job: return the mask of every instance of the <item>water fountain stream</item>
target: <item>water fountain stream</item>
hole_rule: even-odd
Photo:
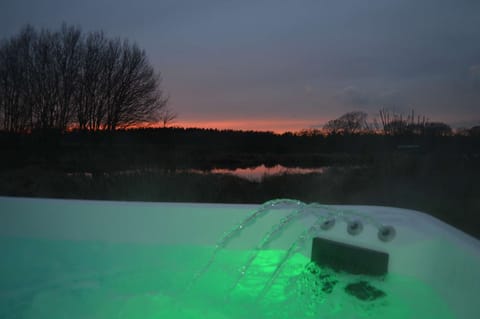
[[[215,261],[217,256],[222,250],[227,248],[228,244],[236,237],[240,235],[246,228],[251,226],[260,219],[275,210],[287,210],[288,214],[277,223],[273,225],[269,231],[265,233],[257,244],[253,248],[251,253],[246,261],[238,270],[239,274],[227,291],[226,297],[233,293],[242,280],[246,275],[261,252],[268,248],[269,244],[278,237],[290,226],[295,222],[306,217],[313,217],[315,220],[310,226],[303,230],[291,244],[284,254],[280,261],[275,265],[275,269],[257,296],[257,300],[261,300],[269,291],[281,273],[284,266],[292,256],[304,247],[306,243],[316,237],[321,230],[326,230],[332,227],[336,221],[343,221],[347,223],[347,230],[350,235],[358,235],[362,230],[364,224],[369,224],[378,229],[379,233],[378,238],[383,234],[387,241],[393,239],[394,229],[390,226],[385,226],[372,218],[351,210],[340,210],[328,205],[324,205],[316,203],[307,204],[300,201],[288,199],[279,199],[267,202],[230,230],[218,241],[208,261],[196,274],[189,284],[188,289],[194,286],[197,281],[207,272]]]

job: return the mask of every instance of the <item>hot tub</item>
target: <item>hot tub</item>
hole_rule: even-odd
[[[40,199],[0,197],[0,318],[233,318],[343,318],[466,318],[478,318],[480,314],[478,303],[480,292],[480,241],[432,217],[419,212],[395,208],[366,206],[330,206],[303,203],[292,200],[278,200],[259,205],[238,205],[123,202]]]

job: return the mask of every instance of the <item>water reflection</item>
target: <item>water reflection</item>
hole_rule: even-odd
[[[150,169],[143,168],[117,171],[96,173],[90,172],[70,172],[65,175],[70,177],[75,176],[82,176],[91,179],[95,176],[129,176],[151,174],[172,174],[170,173],[179,174],[184,173],[207,174],[227,174],[232,175],[251,181],[260,182],[266,177],[287,174],[298,174],[323,173],[328,167],[305,168],[297,167],[286,167],[281,165],[277,165],[270,167],[268,167],[263,164],[255,167],[230,169],[220,168],[215,168],[210,170],[188,169],[177,169],[173,171],[170,170],[154,168]]]
[[[267,167],[263,164],[256,167],[248,168],[226,169],[213,169],[209,171],[209,173],[218,174],[229,174],[252,181],[259,182],[265,177],[276,175],[291,174],[300,174],[319,173],[323,173],[327,167],[308,168],[292,167],[287,167],[280,165],[276,165],[272,167]]]

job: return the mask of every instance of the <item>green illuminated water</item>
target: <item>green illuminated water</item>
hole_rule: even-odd
[[[225,249],[220,252],[211,266],[190,289],[186,290],[196,273],[209,259],[214,248],[191,246],[187,247],[132,244],[15,239],[0,239],[0,318],[33,318],[37,319],[76,318],[116,318],[221,319],[270,318],[274,319],[331,318],[377,318],[387,319],[430,318],[441,319],[454,318],[436,293],[423,283],[408,278],[389,274],[384,279],[338,273],[312,265],[305,256],[298,254],[289,259],[278,277],[262,299],[259,296],[286,251],[268,250],[260,252],[236,286],[239,270],[253,252]],[[345,288],[361,281],[382,294],[375,299],[363,300]]]

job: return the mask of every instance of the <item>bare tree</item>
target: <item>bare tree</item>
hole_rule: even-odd
[[[178,114],[169,108],[166,108],[161,112],[160,119],[163,124],[164,129],[166,127],[174,121],[178,116]]]
[[[58,74],[56,68],[56,64],[54,52],[54,48],[56,40],[56,35],[47,30],[42,30],[39,35],[33,46],[32,77],[31,82],[33,97],[33,128],[42,130],[58,128],[59,124],[57,121],[59,109],[57,104],[58,98]]]
[[[65,130],[73,120],[73,106],[75,93],[78,88],[79,84],[80,58],[82,42],[81,32],[79,28],[69,27],[63,24],[60,31],[54,35],[55,39],[53,49],[55,65],[56,81],[56,89],[57,95],[55,120],[54,126],[61,130]]]
[[[0,43],[0,111],[1,129],[12,131],[22,131],[34,129],[53,129],[64,131],[73,125],[81,129],[96,130],[104,129],[111,130],[163,120],[162,115],[174,116],[173,112],[162,113],[168,100],[162,90],[160,74],[155,72],[148,60],[145,52],[136,45],[119,39],[107,39],[102,32],[92,32],[84,37],[79,27],[70,27],[64,24],[56,31],[42,30],[38,32],[28,25],[19,35]],[[171,122],[173,117],[166,121]]]
[[[117,58],[117,62],[114,66],[113,73],[111,79],[111,93],[112,95],[107,104],[107,108],[105,128],[109,130],[114,130],[119,127],[126,127],[140,123],[157,122],[160,118],[160,112],[166,105],[167,99],[163,97],[163,93],[159,88],[161,80],[159,75],[155,74],[152,66],[148,63],[145,51],[141,50],[135,45],[131,45],[128,41],[124,41],[119,48],[117,41],[111,46],[115,53],[120,49],[120,55],[113,58]]]
[[[429,122],[427,118],[419,115],[415,116],[414,110],[412,110],[406,115],[398,113],[386,108],[382,108],[379,112],[379,114],[381,125],[381,129],[385,135],[425,135],[425,130]]]
[[[20,132],[27,131],[31,125],[32,117],[32,99],[30,83],[31,74],[32,47],[37,35],[31,26],[25,26],[17,37],[3,41],[0,45],[0,117],[1,123],[0,127],[7,131],[16,132]]]
[[[167,99],[160,88],[161,79],[148,62],[145,52],[127,41],[122,42],[118,39],[109,40],[99,31],[88,35],[85,42],[81,72],[80,88],[77,98],[77,120],[81,129],[91,129],[95,130],[102,129],[113,130],[140,124],[161,121],[161,113],[167,103]]]
[[[365,112],[357,111],[353,111],[345,114],[336,119],[328,121],[323,128],[330,134],[346,134],[344,135],[353,134],[357,134],[369,129],[369,126],[367,122],[367,115]]]
[[[77,93],[75,97],[75,108],[76,118],[79,128],[83,130],[100,130],[104,127],[107,110],[107,104],[111,101],[112,89],[114,80],[112,75],[120,52],[114,41],[107,39],[102,32],[91,32],[86,38],[82,51],[80,62],[79,83]]]

